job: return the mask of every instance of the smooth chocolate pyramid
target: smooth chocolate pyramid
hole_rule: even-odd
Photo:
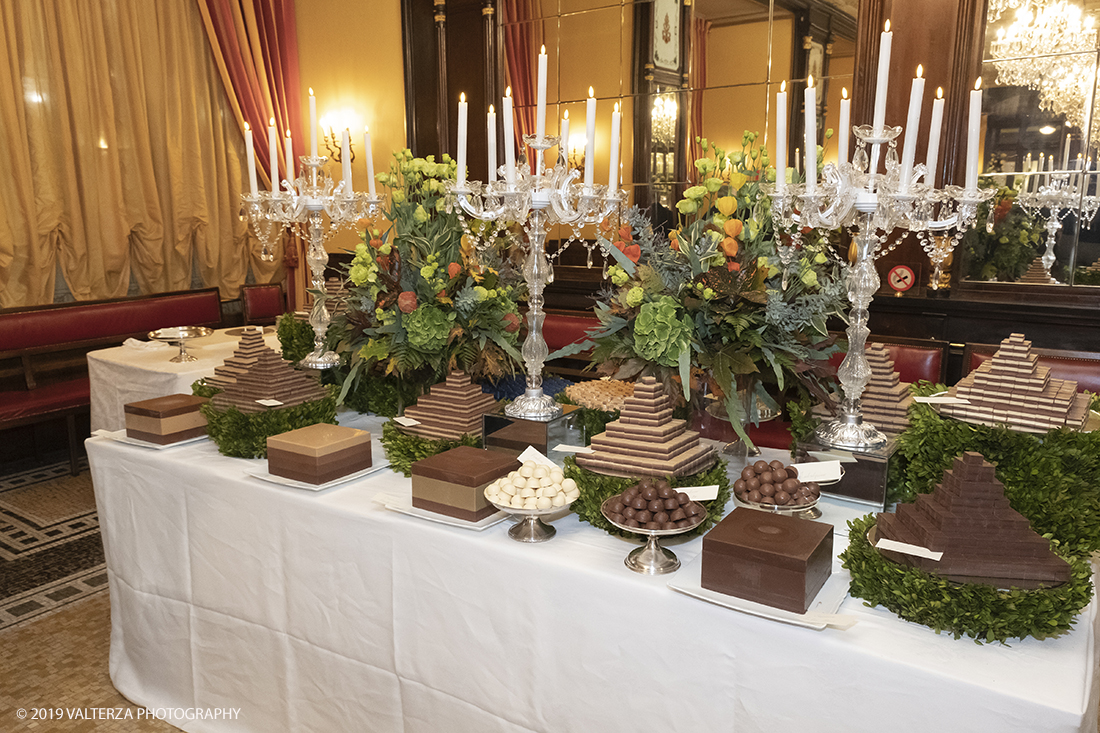
[[[883,550],[884,555],[898,563],[919,568],[957,582],[986,584],[1001,588],[1013,587],[1031,589],[1060,584],[1071,579],[1070,565],[1050,550],[1048,541],[1031,529],[1029,521],[1010,506],[1002,484],[995,478],[994,469],[979,453],[968,452],[958,457],[931,494],[920,494],[914,503],[899,505],[895,514],[878,513],[877,530],[879,537],[921,546],[944,554],[939,561]]]
[[[247,415],[278,407],[288,407],[324,398],[327,394],[315,378],[308,373],[295,370],[292,365],[264,343],[263,333],[261,328],[246,328],[234,353],[222,366],[215,368],[215,374],[206,379],[207,384],[224,390],[213,397],[212,402],[221,411],[232,405]],[[267,406],[260,404],[257,400],[275,400],[283,404]]]
[[[420,397],[416,405],[405,409],[404,416],[416,420],[421,424],[414,426],[402,426],[402,430],[425,438],[458,440],[464,433],[481,437],[483,429],[482,415],[495,409],[496,402],[492,396],[483,392],[480,386],[472,383],[471,378],[463,372],[450,372],[445,381],[429,387],[429,394]]]
[[[607,424],[605,432],[594,436],[591,442],[592,454],[577,454],[576,463],[600,474],[622,477],[657,476],[681,476],[697,473],[712,466],[718,458],[714,449],[700,444],[698,432],[687,430],[686,421],[672,418],[672,402],[654,377],[645,377],[635,383],[633,396],[626,398],[618,419]]]

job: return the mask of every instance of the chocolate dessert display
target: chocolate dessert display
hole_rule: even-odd
[[[820,486],[815,482],[803,482],[798,479],[798,470],[775,459],[769,463],[759,459],[752,465],[745,467],[733,485],[733,491],[739,501],[753,508],[769,511],[788,512],[804,512],[817,505],[820,496]]]
[[[1054,279],[1043,263],[1041,257],[1037,257],[1031,263],[1027,270],[1018,282],[1033,284],[1058,284],[1057,280]]]
[[[909,426],[908,409],[913,402],[913,396],[909,393],[909,384],[901,382],[888,349],[883,344],[869,344],[866,353],[866,358],[870,368],[870,379],[861,398],[861,407],[864,421],[869,422],[885,433],[898,434]]]
[[[607,424],[606,431],[591,438],[592,454],[577,454],[576,461],[578,465],[600,474],[619,477],[652,476],[656,477],[692,475],[713,466],[717,459],[715,450],[700,443],[698,433],[688,430],[686,421],[672,418],[672,402],[654,377],[644,377],[634,384],[633,395],[625,399],[619,418]]]
[[[629,396],[633,395],[634,389],[634,383],[620,380],[600,379],[580,382],[566,387],[565,394],[570,400],[587,409],[609,412],[613,412],[621,410]]]
[[[680,562],[674,553],[660,546],[658,537],[678,534],[691,530],[707,517],[706,509],[683,493],[672,488],[666,479],[643,478],[639,483],[605,500],[600,507],[604,517],[614,526],[625,531],[647,535],[647,544],[631,552],[624,561],[627,567],[637,572],[650,575],[670,573],[680,568]]]
[[[914,503],[899,505],[895,514],[878,514],[875,530],[878,537],[918,546],[943,554],[939,560],[880,549],[883,555],[900,564],[915,567],[956,582],[985,584],[1001,588],[1035,589],[1060,584],[1071,579],[1071,568],[1067,562],[1052,552],[1048,541],[1031,529],[1028,520],[1013,509],[1006,498],[1003,484],[995,478],[994,469],[978,452],[968,452],[957,458],[932,493],[919,495]]]
[[[207,428],[207,421],[200,411],[200,407],[209,401],[207,398],[182,394],[175,394],[157,398],[124,404],[124,412],[127,437],[159,445],[167,445],[205,435]]]
[[[421,396],[416,405],[405,409],[404,416],[419,421],[419,426],[401,426],[401,431],[436,440],[458,440],[464,433],[480,437],[482,433],[482,415],[496,408],[496,400],[471,381],[470,377],[462,372],[456,371],[450,373],[444,382],[431,386],[428,394]]]
[[[214,375],[205,379],[207,385],[223,390],[212,398],[214,408],[224,410],[231,406],[245,414],[256,413],[278,407],[289,407],[325,398],[327,393],[314,377],[305,372],[295,370],[290,363],[265,344],[261,328],[251,328],[245,330],[233,355],[227,359],[222,366],[216,367]]]
[[[315,485],[325,484],[372,467],[371,434],[366,431],[324,423],[318,423],[267,438],[268,472],[273,475]]]
[[[412,505],[417,508],[476,523],[497,512],[485,495],[487,485],[521,467],[520,463],[513,457],[500,453],[467,446],[459,446],[412,463]]]
[[[832,572],[833,548],[833,526],[788,516],[738,508],[734,510],[703,538],[701,585],[705,589],[801,614],[807,611]]]
[[[523,519],[509,530],[509,534],[513,539],[523,542],[539,542],[548,540],[556,534],[557,530],[541,521],[541,517],[563,510],[579,497],[579,489],[573,478],[565,478],[561,468],[527,460],[517,469],[485,487],[485,496],[494,505],[502,511],[521,516]]]
[[[948,391],[951,396],[967,400],[969,404],[939,406],[941,413],[964,421],[991,426],[1005,425],[1010,429],[1041,434],[1064,426],[1080,431],[1088,417],[1088,396],[1077,393],[1077,382],[1050,378],[1049,369],[1038,364],[1036,355],[1031,353],[1031,343],[1021,334],[1014,334],[1004,340],[993,358],[983,363]]]

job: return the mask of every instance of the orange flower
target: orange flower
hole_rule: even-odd
[[[633,263],[637,263],[640,258],[640,246],[636,244],[632,244],[623,249],[623,251],[627,258],[631,260]]]
[[[736,272],[740,271],[740,264],[734,261],[730,260],[731,261],[727,261],[727,270],[730,272]]]
[[[457,262],[453,262],[448,265],[448,276],[453,279],[459,274],[461,273],[462,269],[461,265]]]
[[[418,303],[416,293],[412,291],[404,291],[398,295],[398,306],[401,311],[406,314],[411,313],[417,309]]]
[[[680,251],[680,245],[678,240],[679,234],[679,230],[674,230],[669,233],[670,248],[676,251]]]
[[[727,219],[723,227],[725,233],[727,237],[736,238],[742,233],[743,228],[743,224],[740,220],[734,219]]]
[[[380,248],[383,244],[383,240],[377,237],[373,237],[369,242],[370,246],[376,249]]]
[[[731,237],[726,237],[721,244],[721,248],[724,254],[728,257],[735,257],[739,250],[739,246],[736,240]]]
[[[619,236],[621,240],[626,241],[633,241],[631,228],[628,224],[622,226],[618,231]]]
[[[506,324],[505,330],[510,333],[514,333],[519,330],[521,322],[520,316],[513,313],[506,313],[503,318]]]

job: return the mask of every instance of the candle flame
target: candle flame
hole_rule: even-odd
[[[285,137],[288,139],[291,139],[292,135],[291,136],[291,132],[288,128],[285,133]]]
[[[980,90],[982,81],[981,77],[978,77],[975,83],[974,88],[976,90]]]
[[[784,80],[781,84],[781,88],[780,91],[781,93],[785,93],[786,89],[786,83]]]
[[[251,130],[250,126],[248,122],[245,122],[245,131],[247,132]]]
[[[365,133],[369,133],[369,126],[367,125],[364,126],[364,131]]]
[[[493,104],[490,104],[488,110],[489,114],[495,114],[495,108]]]
[[[942,87],[937,87],[937,99],[943,99],[943,91]]]
[[[888,18],[885,22],[884,31],[885,32],[890,32],[890,21]]]
[[[465,103],[466,101],[465,93],[463,92],[461,93],[460,94],[460,103]]]
[[[592,98],[594,95],[594,89],[591,85],[589,88],[589,95],[588,93],[589,98]]]
[[[807,87],[812,89],[814,85],[813,80],[812,74],[810,74],[809,76],[808,74]]]
[[[614,113],[619,113],[619,104],[617,101],[614,105]]]
[[[565,120],[568,120],[569,118],[569,111],[567,110],[565,110],[563,116]]]
[[[842,87],[842,98],[847,100],[848,96],[848,92],[846,88],[847,87]]]
[[[510,98],[512,95],[511,88],[509,85],[506,89],[505,96]]]
[[[541,47],[540,51],[540,55],[546,55],[546,48],[544,44]]]
[[[309,94],[311,97],[314,96],[314,92],[311,86],[309,89]]]
[[[269,126],[274,127],[275,125],[275,119],[276,118],[272,117],[270,118],[269,119]]]
[[[922,78],[923,74],[923,66],[919,64],[917,68],[916,77],[918,78]]]

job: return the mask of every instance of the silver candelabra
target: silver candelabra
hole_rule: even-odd
[[[542,391],[542,369],[549,352],[542,334],[544,289],[552,279],[552,272],[545,245],[549,227],[558,224],[572,226],[574,238],[579,238],[580,227],[603,220],[626,199],[622,191],[610,186],[578,184],[579,170],[569,168],[563,159],[546,172],[543,162],[545,151],[558,145],[559,137],[525,135],[524,140],[534,153],[536,169],[533,175],[526,164],[516,167],[512,180],[507,180],[508,172],[503,166],[500,171],[506,180],[492,180],[486,183],[467,181],[447,184],[447,205],[452,212],[457,206],[462,216],[495,223],[495,230],[475,237],[464,223],[465,232],[475,241],[488,242],[503,232],[509,222],[519,223],[526,236],[525,279],[528,289],[527,336],[521,352],[526,368],[526,392],[504,408],[510,417],[548,421],[562,413],[562,407]],[[513,241],[520,246],[525,245],[522,237],[513,234]]]
[[[317,369],[329,369],[339,364],[339,355],[325,348],[325,335],[332,318],[326,306],[324,273],[329,257],[323,242],[340,229],[350,227],[361,218],[376,213],[382,202],[381,197],[346,190],[344,182],[336,183],[324,169],[328,157],[301,156],[302,174],[295,181],[283,180],[282,191],[241,195],[251,222],[264,247],[260,258],[271,260],[270,245],[284,227],[292,227],[300,234],[308,238],[307,261],[310,268],[314,302],[308,320],[314,331],[314,351],[299,362],[304,367]],[[327,225],[323,214],[328,216]]]
[[[1037,216],[1045,209],[1048,213],[1045,227],[1046,235],[1046,250],[1040,259],[1047,276],[1052,282],[1057,282],[1050,272],[1055,260],[1054,248],[1062,227],[1062,221],[1072,213],[1084,227],[1089,228],[1100,204],[1100,197],[1093,195],[1087,195],[1088,185],[1088,172],[1082,180],[1082,173],[1060,172],[1049,173],[1049,181],[1039,186],[1036,191],[1019,193],[1016,199],[1030,216]],[[1079,184],[1083,179],[1084,185]]]
[[[850,348],[838,371],[843,396],[837,418],[818,427],[817,436],[824,443],[835,447],[865,450],[884,446],[887,437],[872,424],[862,422],[861,397],[871,376],[865,354],[869,303],[881,284],[874,262],[902,242],[904,234],[887,245],[890,234],[898,228],[915,234],[938,267],[975,221],[979,204],[991,197],[995,190],[949,186],[941,190],[922,180],[926,174],[925,165],[916,165],[909,183],[903,184],[895,144],[903,128],[886,126],[876,135],[871,125],[853,127],[858,144],[851,163],[825,164],[820,183],[779,185],[769,188],[778,255],[785,272],[800,247],[803,228],[834,230],[843,226],[853,230],[856,257],[848,269],[847,280],[851,309],[847,334]],[[885,175],[877,173],[877,161],[883,144],[887,146]],[[937,247],[934,233],[949,233]],[[781,242],[781,234],[789,235],[789,242]],[[874,163],[868,165],[868,146]]]

